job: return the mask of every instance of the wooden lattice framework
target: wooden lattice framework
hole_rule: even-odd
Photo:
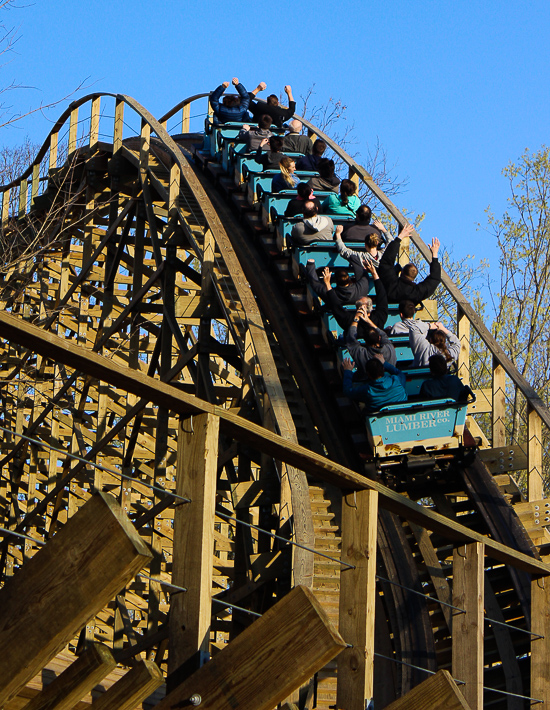
[[[55,126],[34,163],[17,184],[3,190],[2,228],[15,242],[13,263],[1,274],[0,383],[2,396],[0,496],[2,526],[33,539],[3,538],[1,563],[4,580],[13,575],[98,490],[114,494],[154,554],[150,565],[112,600],[69,644],[69,651],[83,651],[94,640],[108,643],[121,664],[143,656],[155,661],[177,686],[180,664],[198,665],[238,635],[254,618],[229,603],[261,614],[294,585],[314,586],[327,563],[314,556],[315,537],[306,474],[344,491],[344,504],[339,523],[346,550],[362,550],[351,557],[356,571],[340,575],[340,609],[331,609],[332,618],[360,617],[360,627],[339,623],[345,639],[356,647],[343,652],[337,703],[355,709],[372,695],[374,572],[377,504],[409,523],[465,546],[454,565],[471,554],[482,560],[469,584],[477,593],[454,598],[476,620],[476,632],[453,630],[453,671],[465,677],[470,707],[479,707],[483,657],[479,650],[479,621],[484,555],[533,575],[531,630],[546,637],[548,590],[543,581],[550,570],[544,563],[470,531],[297,444],[296,429],[273,355],[277,340],[262,317],[224,227],[180,148],[160,123],[128,96],[93,95],[72,104]],[[469,371],[469,328],[472,323],[494,355],[492,406],[479,410],[492,412],[493,448],[505,445],[504,375],[518,385],[529,402],[528,443],[529,494],[532,502],[542,498],[542,426],[550,423],[547,410],[516,371],[448,277],[444,283],[457,303],[463,374]],[[532,641],[531,695],[548,702],[546,642]],[[405,221],[361,167],[346,156],[351,176],[362,179],[399,222]],[[191,98],[164,117],[164,123],[182,110],[182,133],[188,133]],[[187,588],[187,606],[179,604],[183,596],[165,583]],[[441,603],[450,600],[448,586],[436,586]],[[133,137],[123,138],[127,121],[138,127]],[[261,535],[254,526],[280,535],[281,539]],[[426,245],[415,237],[415,246],[427,257]],[[84,107],[89,107],[89,117],[79,122]],[[101,107],[112,103],[111,118]]]

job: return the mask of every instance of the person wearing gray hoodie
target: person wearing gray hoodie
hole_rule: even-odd
[[[456,336],[439,322],[430,327],[427,334],[424,329],[420,326],[421,321],[411,320],[409,323],[409,343],[414,356],[413,367],[427,367],[429,364],[429,359],[431,355],[440,354],[445,358],[448,367],[457,361],[459,356],[461,347],[460,342]]]
[[[332,241],[333,237],[333,230],[334,226],[332,221],[329,217],[318,214],[318,206],[312,201],[305,201],[303,212],[304,219],[293,226],[291,233],[291,241],[293,246],[306,246],[316,241]]]

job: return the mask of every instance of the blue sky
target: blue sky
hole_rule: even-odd
[[[508,0],[433,1],[335,2],[266,4],[244,0],[235,5],[220,1],[191,3],[172,0],[157,3],[93,0],[87,4],[67,0],[37,0],[32,4],[4,12],[3,24],[17,27],[20,38],[9,63],[2,67],[5,85],[12,81],[37,88],[10,93],[7,101],[20,111],[64,97],[85,79],[91,90],[130,94],[157,117],[186,96],[208,90],[237,74],[248,89],[263,79],[276,94],[288,82],[297,97],[315,83],[315,102],[320,105],[330,97],[343,99],[349,121],[355,124],[358,150],[363,153],[379,139],[399,177],[409,177],[408,190],[395,200],[399,206],[427,214],[421,230],[426,242],[436,235],[459,256],[470,252],[496,265],[496,255],[490,235],[475,229],[478,222],[485,223],[484,210],[489,204],[498,215],[506,208],[507,184],[500,171],[511,160],[516,160],[527,146],[534,151],[548,139],[550,68],[549,58],[550,2],[534,0],[528,5]],[[37,113],[10,130],[2,129],[1,143],[14,145],[26,136],[41,143],[50,127],[47,118]],[[53,120],[62,110],[58,107],[47,115]]]

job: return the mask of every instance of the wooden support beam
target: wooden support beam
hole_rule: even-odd
[[[345,647],[345,643],[333,627],[313,593],[305,587],[299,586],[294,589],[240,634],[212,659],[170,693],[156,706],[155,710],[179,709],[190,706],[189,699],[194,695],[201,697],[201,706],[213,710],[271,710],[333,658]]]
[[[441,670],[418,685],[401,698],[386,706],[385,710],[442,710],[471,710],[449,672],[445,670]]]
[[[27,211],[28,187],[28,183],[26,178],[24,178],[20,181],[19,192],[19,197],[18,214],[19,218],[24,217]]]
[[[114,128],[113,135],[113,155],[116,155],[122,146],[124,122],[124,102],[119,98],[117,98],[115,108]]]
[[[550,576],[532,580],[531,589],[531,632],[543,638],[531,637],[531,667],[530,671],[531,679],[531,686],[530,697],[542,701],[543,705],[537,706],[547,710],[550,706]]]
[[[90,148],[94,148],[99,140],[100,105],[101,101],[101,96],[96,96],[92,99],[91,106],[90,131],[89,140]]]
[[[77,146],[78,119],[78,106],[77,106],[71,110],[70,117],[69,132],[68,151],[69,156],[76,150]]]
[[[163,684],[164,678],[161,671],[154,662],[144,660],[140,661],[93,703],[94,710],[133,710]]]
[[[483,706],[484,623],[484,545],[480,543],[473,543],[456,548],[453,555],[453,605],[465,611],[461,612],[453,610],[452,649],[452,674],[455,679],[464,681],[465,685],[459,687],[472,710],[482,710]]]
[[[379,494],[379,506],[443,536],[447,539],[462,543],[483,542],[492,558],[536,575],[550,574],[549,565],[469,529],[457,522],[426,508],[374,481],[274,433],[225,409],[192,396],[141,372],[119,365],[114,361],[88,351],[39,327],[5,312],[0,312],[0,337],[28,348],[44,356],[144,398],[176,413],[184,415],[210,413],[220,417],[220,427],[227,435],[312,475],[347,490],[376,490]]]
[[[50,134],[49,159],[49,170],[51,170],[57,166],[58,146],[58,140],[59,132],[55,131]]]
[[[172,593],[171,597],[169,648],[169,689],[182,680],[179,670],[185,663],[184,675],[189,675],[189,664],[194,672],[209,653],[209,635],[212,607],[212,558],[214,550],[214,533],[216,482],[219,432],[219,419],[210,413],[179,420],[178,449],[176,480],[176,494],[190,499],[191,503],[180,505],[174,511],[174,522],[172,583],[187,589],[185,593]]]
[[[458,359],[458,375],[466,385],[470,385],[470,323],[466,315],[461,307],[457,305],[457,336],[460,342],[460,351]]]
[[[501,447],[485,449],[478,452],[480,458],[491,473],[496,474],[502,474],[511,471],[524,470],[528,468],[527,455],[523,447],[517,446],[503,446]]]
[[[3,192],[2,197],[2,228],[6,227],[9,217],[9,208],[11,191],[12,190],[8,189]]]
[[[0,706],[12,697],[58,653],[80,630],[151,558],[151,554],[112,495],[96,494],[90,498],[56,535],[10,578],[0,592]]]
[[[359,176],[353,168],[350,168],[348,172],[348,179],[350,179],[356,186],[356,188],[359,188]]]
[[[117,664],[109,648],[103,644],[93,644],[63,672],[40,692],[25,706],[24,710],[70,710],[113,670]]]
[[[505,383],[505,370],[494,355],[493,357],[492,390],[492,447],[506,446],[506,435],[505,420],[506,416]]]
[[[40,162],[33,165],[32,175],[31,190],[31,199],[30,204],[31,210],[33,207],[37,196],[38,196],[40,176]]]
[[[378,494],[373,491],[358,491],[343,496],[342,507],[342,528],[341,561],[353,565],[355,569],[343,568],[340,575],[340,590],[339,631],[343,638],[353,648],[347,648],[338,656],[337,689],[337,706],[349,710],[363,710],[373,696],[374,628],[375,620],[377,523],[378,519]]]
[[[538,413],[528,404],[528,501],[540,500],[544,497],[543,482],[542,449],[542,421]]]
[[[190,108],[191,104],[187,102],[182,108],[182,121],[181,130],[182,134],[188,133],[190,130]]]
[[[140,144],[139,167],[141,172],[145,172],[147,170],[149,162],[150,140],[150,125],[142,119],[142,123],[140,137]]]

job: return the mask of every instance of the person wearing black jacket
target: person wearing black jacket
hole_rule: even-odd
[[[273,124],[280,128],[282,127],[284,122],[289,120],[294,114],[296,110],[296,104],[293,98],[291,86],[286,84],[284,90],[288,97],[289,103],[288,109],[279,105],[278,98],[275,94],[268,96],[266,102],[253,101],[259,91],[263,91],[266,87],[265,82],[261,82],[256,89],[248,94],[250,100],[249,111],[257,121],[259,116],[266,114],[271,116]]]
[[[376,298],[376,308],[373,307],[373,303],[371,298],[367,296],[361,298],[356,301],[356,312],[344,309],[338,297],[330,283],[330,272],[328,278],[324,278],[325,285],[327,290],[324,299],[326,304],[332,312],[340,327],[346,332],[357,318],[358,337],[364,339],[367,337],[368,331],[373,328],[363,320],[359,318],[358,314],[361,308],[365,305],[368,316],[377,328],[382,329],[386,322],[388,314],[388,300],[384,286],[373,265],[365,267],[373,275]]]
[[[369,289],[368,271],[361,265],[353,264],[354,278],[350,278],[347,268],[342,267],[335,269],[334,274],[336,285],[335,289],[331,289],[337,297],[341,305],[355,303],[362,297],[367,296]],[[306,276],[311,287],[316,294],[325,301],[327,292],[326,279],[330,283],[331,272],[329,268],[325,267],[323,271],[323,282],[319,279],[315,267],[315,263],[313,259],[309,259],[306,264]]]
[[[388,299],[392,302],[399,302],[403,300],[410,300],[417,304],[433,295],[441,280],[441,267],[438,260],[439,240],[434,238],[430,246],[432,257],[429,276],[418,284],[413,281],[419,272],[415,264],[406,264],[399,275],[395,269],[395,261],[398,254],[402,238],[407,237],[414,231],[414,227],[408,223],[404,228],[400,236],[389,243],[383,254],[378,267],[380,277],[385,287]]]

